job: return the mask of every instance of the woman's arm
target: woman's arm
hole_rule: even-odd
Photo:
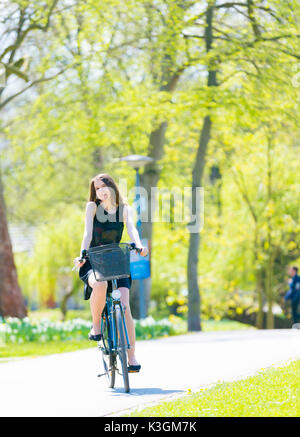
[[[147,248],[142,246],[139,235],[138,231],[134,223],[133,212],[132,207],[128,205],[124,205],[124,220],[126,224],[128,234],[131,239],[136,245],[137,248],[143,248],[143,250],[140,254],[143,256],[146,256],[148,252]]]
[[[88,249],[92,239],[93,227],[93,222],[96,211],[96,206],[95,202],[88,202],[86,206],[85,226],[84,233],[82,241],[80,255],[84,249]]]
[[[84,233],[81,246],[80,256],[74,259],[74,266],[73,271],[75,268],[79,268],[84,265],[84,264],[86,260],[84,258],[82,262],[80,262],[81,258],[82,252],[84,249],[88,249],[91,241],[92,239],[93,225],[93,221],[97,206],[94,202],[88,202],[86,206],[85,225]]]

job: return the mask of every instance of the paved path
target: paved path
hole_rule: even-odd
[[[251,330],[245,331],[198,333],[155,340],[137,342],[137,355],[142,365],[142,373],[130,375],[131,392],[127,395],[123,392],[121,376],[117,376],[115,389],[107,389],[105,377],[97,378],[97,374],[102,372],[99,352],[96,348],[0,364],[0,416],[88,416],[121,415],[125,409],[136,407],[183,394],[189,389],[195,390],[201,387],[220,381],[230,381],[251,375],[261,369],[269,366],[284,363],[292,359],[300,359],[300,330],[282,330],[262,331]]]

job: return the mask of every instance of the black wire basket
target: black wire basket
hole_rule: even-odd
[[[112,243],[105,245],[94,247],[88,249],[88,257],[94,273],[95,277],[97,281],[102,281],[116,279],[125,278],[130,276],[130,246],[126,243]],[[98,272],[98,275],[95,274]]]

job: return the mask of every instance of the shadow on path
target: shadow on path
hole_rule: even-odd
[[[168,395],[178,393],[183,393],[186,391],[182,390],[164,390],[160,388],[131,388],[129,393],[125,393],[123,388],[119,387],[121,388],[117,388],[111,389],[111,394],[117,396],[121,395],[132,396],[156,395]]]

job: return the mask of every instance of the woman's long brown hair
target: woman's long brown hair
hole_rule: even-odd
[[[95,202],[97,198],[96,196],[96,192],[94,184],[94,181],[99,178],[103,181],[105,185],[113,190],[115,194],[115,201],[117,206],[121,205],[122,204],[127,204],[127,202],[122,196],[120,193],[119,189],[113,178],[109,175],[105,173],[101,173],[92,178],[90,182],[89,201],[93,201]]]

